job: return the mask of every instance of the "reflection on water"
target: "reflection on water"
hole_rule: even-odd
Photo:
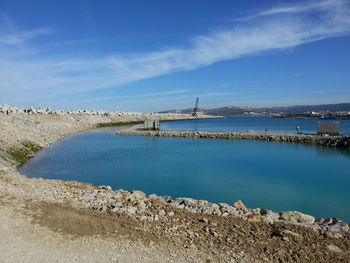
[[[350,158],[350,149],[342,148],[338,148],[328,147],[330,148],[322,147],[314,147],[316,152],[317,156],[322,157],[332,157],[336,155],[339,155],[344,156],[348,158]]]

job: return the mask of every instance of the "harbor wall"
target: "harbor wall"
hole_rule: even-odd
[[[174,137],[195,138],[218,139],[241,140],[252,140],[269,141],[278,142],[299,143],[331,147],[350,148],[350,136],[327,136],[299,134],[289,134],[275,133],[265,132],[261,133],[257,132],[215,132],[193,131],[145,131],[140,128],[140,126],[136,126],[130,129],[118,132],[119,135],[143,136],[166,137]]]

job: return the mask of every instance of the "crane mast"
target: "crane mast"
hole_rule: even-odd
[[[197,96],[195,106],[193,109],[192,116],[195,116],[196,118],[198,110],[198,105],[199,99]]]

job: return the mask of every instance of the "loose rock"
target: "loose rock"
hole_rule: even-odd
[[[315,222],[315,218],[312,216],[308,215],[295,211],[285,211],[287,212],[282,212],[280,216],[283,219],[287,221],[301,223],[312,224]]]
[[[247,210],[247,208],[243,203],[241,200],[237,200],[239,201],[236,201],[233,205],[235,208],[243,210]]]

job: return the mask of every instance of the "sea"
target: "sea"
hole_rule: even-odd
[[[261,117],[230,117],[232,118],[212,119],[204,119],[190,120],[171,122],[163,122],[160,129],[167,130],[204,131],[241,132],[250,131],[263,132],[267,131],[281,133],[297,133],[297,126],[300,132],[307,134],[317,134],[317,122],[340,122],[340,134],[350,134],[350,120],[330,120],[308,119],[289,119],[283,118]]]
[[[113,189],[140,190],[148,194],[171,196],[172,198],[185,197],[231,204],[240,199],[250,208],[263,208],[278,211],[294,210],[313,215],[318,218],[337,217],[350,223],[350,150],[290,143],[255,141],[152,137],[134,136],[118,136],[117,132],[128,127],[117,128],[102,128],[78,134],[67,138],[37,153],[35,157],[20,168],[20,172],[30,177],[38,177],[90,183],[96,185],[110,185]],[[303,133],[316,133],[317,120],[280,119],[268,118],[238,118],[232,118],[165,122],[161,122],[161,129],[172,130],[215,131],[263,131],[295,133],[297,125]],[[341,121],[341,134],[350,134],[350,120]]]

